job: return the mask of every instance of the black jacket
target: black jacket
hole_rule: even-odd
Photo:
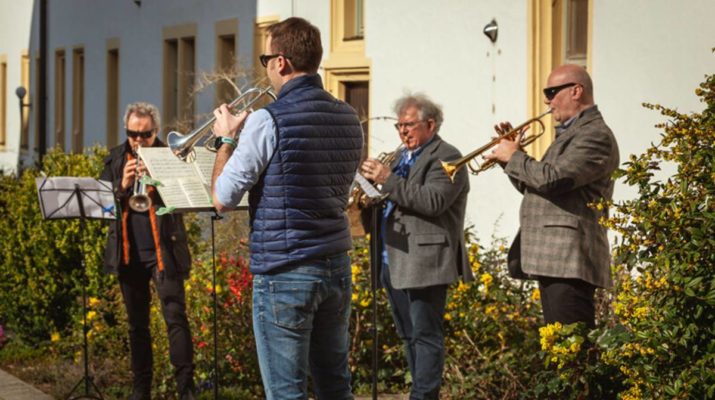
[[[104,159],[104,167],[100,179],[110,181],[114,190],[117,215],[117,219],[110,222],[104,259],[104,270],[108,273],[117,274],[123,263],[122,256],[122,229],[121,216],[123,200],[132,193],[119,190],[124,166],[126,162],[126,153],[129,149],[127,141],[110,150],[110,154]],[[160,235],[160,241],[162,257],[167,276],[179,276],[187,279],[190,270],[191,260],[184,223],[181,215],[169,213],[161,216],[157,215],[158,228]],[[164,143],[157,138],[153,147],[164,147]],[[159,199],[159,204],[153,204],[155,209],[164,206]]]

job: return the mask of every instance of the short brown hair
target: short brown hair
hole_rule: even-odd
[[[323,51],[319,29],[304,19],[296,17],[292,17],[270,26],[266,31],[271,38],[271,47],[270,51],[282,54],[291,61],[292,66],[300,72],[316,73],[321,62]]]

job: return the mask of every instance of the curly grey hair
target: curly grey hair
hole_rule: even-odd
[[[132,114],[135,114],[139,116],[144,117],[148,116],[152,119],[153,127],[153,131],[157,132],[160,128],[161,124],[161,120],[160,113],[158,109],[155,105],[145,102],[135,102],[127,105],[126,110],[124,116],[124,125],[126,129],[126,127],[129,119]]]
[[[416,93],[414,94],[407,94],[396,101],[394,105],[393,110],[398,117],[404,113],[406,109],[413,106],[418,109],[420,120],[426,120],[433,119],[435,122],[435,133],[438,132],[444,119],[441,105],[435,103],[427,96],[421,93]]]

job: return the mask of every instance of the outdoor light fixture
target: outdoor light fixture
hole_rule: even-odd
[[[20,114],[22,120],[23,114],[24,116],[23,109],[25,107],[30,107],[32,103],[25,103],[23,102],[24,98],[27,93],[27,90],[22,86],[18,86],[16,89],[15,93],[19,100]]]
[[[498,33],[498,27],[497,23],[495,19],[491,19],[493,20],[485,26],[483,32],[490,40],[493,43],[495,43],[497,39]]]

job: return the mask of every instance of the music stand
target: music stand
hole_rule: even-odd
[[[90,178],[68,177],[37,177],[36,183],[41,211],[44,219],[69,219],[80,218],[79,235],[83,235],[85,219],[115,219],[115,201],[112,189],[111,183]],[[86,399],[94,399],[103,400],[102,395],[89,373],[88,357],[87,326],[87,278],[85,260],[82,252],[80,250],[80,261],[82,269],[83,326],[83,345],[84,375],[67,396],[67,400]],[[72,396],[83,382],[85,390],[83,395]],[[90,385],[96,393],[96,396],[90,394]]]
[[[372,355],[372,399],[377,400],[377,395],[378,345],[377,312],[377,290],[379,282],[378,274],[380,270],[380,265],[382,261],[382,253],[378,239],[378,226],[381,208],[379,206],[388,195],[381,192],[376,188],[365,178],[360,173],[356,173],[354,181],[363,191],[368,198],[368,202],[370,207],[370,242],[369,246],[370,258],[371,290],[372,300],[372,324],[371,333],[373,338]]]

